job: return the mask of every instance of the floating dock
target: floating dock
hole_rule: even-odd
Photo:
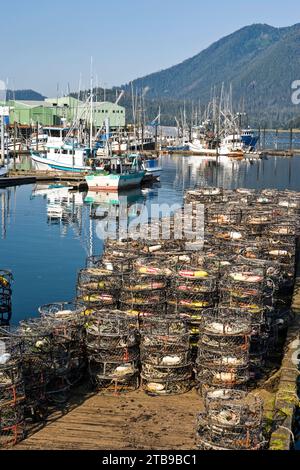
[[[38,182],[62,182],[69,183],[71,187],[76,186],[74,187],[78,188],[83,185],[86,186],[85,182],[81,175],[70,175],[69,173],[59,172],[61,173],[47,172],[23,171],[18,172],[10,172],[10,175],[5,177],[0,178],[0,187],[5,187],[22,185],[27,184],[34,184]]]

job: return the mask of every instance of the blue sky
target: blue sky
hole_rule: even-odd
[[[81,87],[87,87],[89,82],[90,59],[93,55],[95,82],[102,86],[120,85],[140,76],[166,68],[196,54],[220,38],[248,24],[257,23],[267,23],[274,26],[287,26],[300,22],[299,0],[215,0],[210,2],[205,0],[114,0],[110,2],[102,0],[51,0],[47,2],[38,0],[16,0],[12,2],[0,0],[1,28],[3,41],[0,53],[0,79],[8,79],[10,87],[17,89],[22,88],[32,88],[49,96],[56,95],[57,82],[61,93],[67,92],[68,84],[73,91],[78,89],[80,74],[82,75]]]

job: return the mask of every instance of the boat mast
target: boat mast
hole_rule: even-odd
[[[3,107],[0,114],[1,124],[1,155],[0,164],[3,165],[4,165],[5,161],[5,157],[4,140],[4,110]]]
[[[93,141],[93,57],[91,57],[91,81],[90,100],[90,150],[92,153]]]

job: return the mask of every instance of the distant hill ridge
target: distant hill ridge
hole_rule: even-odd
[[[300,114],[300,108],[291,103],[291,83],[295,80],[300,80],[300,24],[283,28],[277,28],[264,24],[254,24],[243,28],[219,40],[195,56],[179,64],[164,70],[146,76],[133,81],[134,86],[141,89],[148,87],[147,98],[163,98],[199,100],[204,104],[208,102],[211,96],[212,87],[220,88],[223,82],[228,86],[232,83],[234,102],[238,103],[244,97],[246,110],[258,122],[269,124],[276,122],[280,124]],[[125,89],[130,87],[126,84]]]
[[[7,90],[7,100],[15,100],[34,101],[42,101],[47,97],[31,89],[27,89],[25,90]]]

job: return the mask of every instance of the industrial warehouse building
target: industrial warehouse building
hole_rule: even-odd
[[[90,119],[90,110],[85,106],[83,102],[69,96],[58,98],[48,98],[42,101],[11,100],[6,103],[10,111],[10,119],[9,119],[11,126],[15,123],[22,126],[35,126],[37,122],[42,126],[70,125],[76,118],[89,121]],[[100,102],[93,105],[93,122],[95,128],[101,128],[108,117],[112,129],[125,127],[126,122],[126,117],[125,108],[112,102]]]

